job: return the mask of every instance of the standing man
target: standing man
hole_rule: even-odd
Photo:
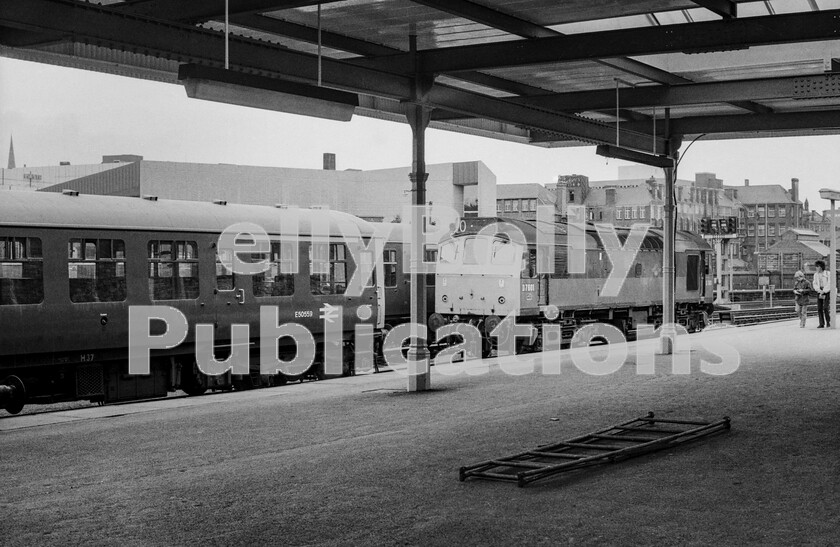
[[[830,323],[829,296],[831,288],[830,279],[830,272],[825,271],[825,262],[818,259],[815,263],[816,272],[813,279],[813,288],[817,294],[817,307],[819,324],[817,328],[821,328],[830,327]]]

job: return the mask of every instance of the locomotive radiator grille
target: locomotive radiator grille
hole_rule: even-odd
[[[77,367],[76,372],[76,395],[81,398],[82,397],[99,396],[104,395],[104,380],[102,366],[99,364],[90,364]]]

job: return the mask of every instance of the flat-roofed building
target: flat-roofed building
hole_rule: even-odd
[[[356,170],[310,169],[141,160],[118,165],[114,168],[48,187],[43,191],[59,191],[70,189],[89,194],[132,196],[152,195],[160,198],[200,201],[224,200],[233,203],[271,205],[280,204],[303,207],[323,207],[346,212],[362,217],[389,222],[403,217],[405,207],[412,203],[410,167],[372,170]],[[496,177],[481,161],[427,165],[427,203],[452,207],[463,216],[465,199],[465,188],[474,187],[477,212],[482,216],[495,216],[496,192]]]

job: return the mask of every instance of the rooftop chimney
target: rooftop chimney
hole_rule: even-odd
[[[791,178],[791,197],[794,202],[798,201],[799,193],[799,178]]]
[[[745,186],[749,186],[749,179],[745,179],[744,184]]]
[[[336,155],[333,153],[323,153],[323,170],[336,170]]]

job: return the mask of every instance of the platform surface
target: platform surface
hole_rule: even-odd
[[[39,414],[0,419],[0,457],[3,485],[0,495],[0,537],[5,545],[101,544],[106,545],[639,545],[834,545],[840,522],[840,331],[801,328],[793,321],[765,325],[716,329],[685,337],[692,349],[680,348],[678,356],[690,358],[690,374],[673,374],[669,357],[655,356],[655,374],[636,375],[638,342],[611,349],[629,353],[619,372],[598,376],[583,373],[572,363],[572,351],[503,358],[432,369],[432,392],[405,393],[406,379],[395,372],[244,392]],[[650,412],[662,417],[713,419],[730,416],[733,430],[694,444],[535,483],[523,489],[507,483],[458,480],[458,467],[596,430]],[[721,354],[741,359],[735,373],[717,376],[700,372],[700,361],[719,362]],[[608,348],[598,348],[593,355],[603,358]]]

